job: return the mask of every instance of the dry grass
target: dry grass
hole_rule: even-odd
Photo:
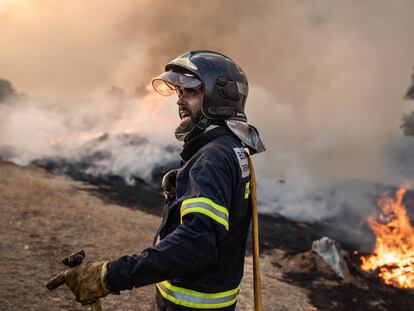
[[[60,263],[61,259],[79,248],[84,248],[90,260],[110,260],[125,254],[132,254],[138,252],[151,245],[153,235],[160,222],[159,218],[142,212],[106,203],[88,193],[86,185],[60,176],[55,176],[33,167],[24,168],[0,161],[0,310],[86,310],[75,302],[72,295],[66,287],[59,288],[53,292],[49,292],[44,285],[50,277],[64,268]],[[266,255],[262,262],[263,289],[264,310],[311,310],[305,290],[280,282],[281,273],[271,264],[272,255]],[[153,286],[123,292],[120,296],[109,296],[102,301],[103,310],[151,310],[154,293]],[[253,310],[252,271],[252,260],[250,256],[246,259],[245,274],[237,310]]]

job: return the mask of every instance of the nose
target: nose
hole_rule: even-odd
[[[186,106],[186,102],[184,101],[183,96],[178,96],[177,102],[176,102],[178,106]]]

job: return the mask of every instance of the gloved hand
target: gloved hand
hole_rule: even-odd
[[[168,199],[171,195],[175,195],[176,193],[176,179],[178,171],[178,169],[175,169],[170,171],[163,176],[162,183],[162,191],[165,198],[166,199]]]
[[[107,267],[108,261],[104,262],[92,262],[83,263],[76,267],[65,270],[62,274],[65,282],[75,296],[76,300],[84,305],[92,304],[98,299],[106,296],[110,293],[109,286],[105,280],[105,276],[107,271]],[[53,281],[60,275],[52,279],[47,285],[49,289],[53,289],[55,285],[48,285],[57,281]]]

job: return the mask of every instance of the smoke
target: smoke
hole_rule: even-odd
[[[79,141],[79,136],[105,132],[118,133],[123,131],[132,117],[144,119],[135,129],[139,134],[164,144],[174,143],[172,134],[177,115],[172,101],[157,104],[157,110],[132,97],[144,98],[149,80],[161,71],[164,64],[184,51],[195,49],[217,50],[234,58],[247,73],[251,88],[247,110],[249,121],[259,129],[268,151],[255,157],[260,183],[259,188],[264,210],[281,211],[288,216],[322,220],[345,206],[337,200],[330,200],[329,195],[347,180],[367,180],[391,184],[402,183],[405,177],[394,163],[396,158],[390,150],[401,135],[399,127],[402,115],[409,105],[402,99],[413,62],[414,3],[408,0],[328,1],[262,1],[253,3],[246,1],[155,1],[76,1],[64,2],[39,0],[35,1],[7,1],[0,10],[0,73],[20,89],[33,95],[28,100],[1,107],[1,130],[0,145],[10,145],[25,151],[20,154],[22,163],[45,154],[56,154]],[[344,190],[349,196],[342,198],[353,202],[345,207],[357,211],[367,206],[367,200],[355,200],[351,192]],[[104,91],[113,85],[128,95],[118,100]],[[50,147],[50,136],[56,137],[60,147]]]
[[[414,180],[414,139],[411,137],[401,137],[394,140],[388,147],[388,157],[386,158],[387,164],[404,177],[406,184],[413,185],[412,181]]]
[[[114,88],[110,92],[86,98],[79,98],[77,102],[52,102],[45,98],[27,95],[8,100],[5,105],[0,105],[0,157],[10,160],[21,165],[26,165],[35,160],[46,158],[63,158],[75,162],[88,163],[85,173],[93,175],[103,175],[110,174],[124,177],[127,183],[131,183],[132,177],[138,177],[150,182],[154,168],[176,161],[179,157],[177,145],[172,143],[164,133],[169,133],[172,139],[175,125],[170,116],[176,113],[175,105],[165,100],[160,100],[154,93],[139,99]]]
[[[412,99],[410,100],[414,99],[414,72],[411,77],[412,81],[411,80],[411,84],[408,89],[405,95],[405,99]]]
[[[0,79],[0,102],[4,102],[12,97],[16,95],[15,92],[15,91],[10,81],[6,80]]]
[[[409,136],[414,136],[414,111],[413,111],[409,114],[404,114],[402,118],[402,122],[401,127],[403,131],[404,135]]]

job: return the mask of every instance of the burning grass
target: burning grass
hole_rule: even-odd
[[[396,193],[395,198],[387,196],[380,199],[378,203],[381,208],[381,213],[376,220],[372,215],[367,219],[376,237],[376,242],[374,251],[372,255],[361,257],[362,263],[361,268],[365,271],[370,271],[378,269],[378,274],[384,281],[387,284],[403,288],[414,288],[414,230],[412,227],[403,202],[404,196],[407,190],[402,186]]]

